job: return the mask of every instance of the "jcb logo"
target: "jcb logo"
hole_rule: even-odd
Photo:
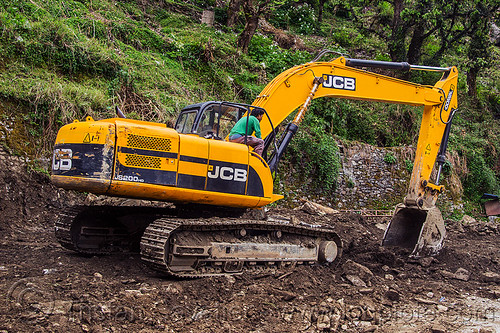
[[[454,85],[451,85],[450,90],[448,93],[445,105],[444,106],[444,110],[447,111],[448,111],[449,105],[450,107],[451,100],[453,96],[454,90],[455,89]]]
[[[324,81],[323,83],[323,87],[325,88],[329,88],[347,90],[355,91],[356,89],[356,79],[351,77],[335,76],[333,75],[323,74]]]
[[[52,170],[57,171],[55,170],[60,170],[65,171],[70,170],[72,166],[72,150],[70,149],[55,149],[54,151],[52,165]]]
[[[209,170],[207,176],[210,178],[215,179],[219,178],[223,180],[243,182],[246,182],[247,178],[247,170],[235,168],[214,166],[210,165]]]

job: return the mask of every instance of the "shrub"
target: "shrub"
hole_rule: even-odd
[[[294,176],[287,178],[292,182],[298,180],[315,192],[331,192],[335,190],[339,173],[341,167],[338,147],[336,141],[332,136],[325,132],[320,120],[312,115],[307,115],[303,124],[291,142],[284,157],[284,163],[293,165],[294,171],[287,171]],[[293,184],[299,186],[298,184]]]
[[[500,193],[500,186],[493,170],[488,167],[483,157],[479,154],[473,151],[469,153],[467,158],[468,162],[468,168],[469,172],[463,180],[464,189],[464,193],[468,198],[478,202],[483,193]]]
[[[395,164],[397,161],[397,159],[395,155],[391,152],[387,152],[384,157],[384,162],[388,163],[389,164]]]

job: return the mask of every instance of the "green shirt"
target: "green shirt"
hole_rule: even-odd
[[[254,116],[250,116],[248,120],[248,130],[246,134],[251,135],[254,131],[257,138],[261,138],[261,133],[259,120]],[[234,126],[230,132],[230,136],[234,134],[239,134],[243,136],[245,135],[245,130],[247,122],[247,117],[242,117]]]

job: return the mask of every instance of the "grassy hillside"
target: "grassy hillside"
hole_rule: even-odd
[[[170,123],[182,107],[205,100],[225,100],[251,103],[267,82],[284,69],[310,60],[320,49],[327,48],[349,53],[351,57],[388,60],[387,46],[376,37],[363,35],[341,12],[325,12],[323,24],[317,25],[313,10],[307,6],[283,7],[267,17],[273,29],[262,30],[253,38],[248,54],[243,54],[236,46],[236,39],[243,26],[241,19],[233,31],[225,26],[225,8],[215,7],[216,21],[214,28],[200,24],[201,11],[211,2],[166,0],[157,2],[137,1],[47,0],[6,0],[0,6],[0,125],[4,146],[35,159],[48,158],[58,127],[76,118],[81,119],[88,115],[100,119],[112,116],[114,106],[118,104],[128,117]],[[410,107],[332,100],[319,100],[314,103],[302,129],[304,134],[294,142],[287,160],[291,164],[304,150],[299,147],[310,147],[300,159],[310,161],[300,166],[302,171],[324,180],[318,191],[334,190],[337,169],[336,146],[331,144],[332,135],[347,140],[357,140],[380,146],[413,145],[416,141],[420,113]],[[450,144],[453,170],[463,181],[467,198],[474,201],[484,192],[500,193],[499,183],[500,175],[500,56],[498,47],[493,50],[494,64],[479,77],[479,100],[470,100],[466,94],[465,74],[460,74],[460,112],[455,122]],[[458,65],[460,73],[464,73],[468,65],[461,48],[444,57],[445,65]],[[413,80],[425,83],[435,81],[436,77],[418,76]],[[322,152],[320,162],[314,152]],[[284,39],[293,43],[283,43]]]

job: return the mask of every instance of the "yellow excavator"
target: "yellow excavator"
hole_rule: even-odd
[[[128,119],[117,109],[117,118],[95,121],[89,117],[83,122],[76,121],[60,128],[55,144],[52,165],[52,182],[62,188],[110,196],[171,202],[184,209],[174,211],[156,206],[143,207],[107,205],[79,206],[62,213],[56,224],[56,237],[63,246],[81,253],[98,254],[140,247],[141,258],[154,269],[177,277],[195,277],[242,273],[246,271],[293,267],[299,264],[332,263],[342,255],[342,241],[332,228],[279,217],[254,218],[256,214],[240,213],[245,210],[262,207],[283,198],[273,192],[273,173],[313,99],[321,97],[331,97],[405,104],[424,107],[410,185],[404,202],[398,205],[384,235],[383,245],[408,248],[413,256],[434,255],[442,248],[445,235],[444,221],[434,203],[444,187],[439,184],[452,118],[457,109],[457,69],[411,65],[404,63],[352,59],[341,56],[330,61],[319,61],[328,51],[323,51],[310,62],[286,70],[269,83],[251,105],[213,101],[190,105],[182,109],[173,129],[163,124]],[[257,108],[266,112],[261,124],[262,137],[266,139],[263,156],[257,154],[248,145],[228,142],[226,138],[235,122]],[[441,72],[443,77],[433,86],[422,85],[375,73],[362,68],[390,70],[417,70]],[[279,126],[289,115],[298,109],[293,121],[285,126]],[[436,160],[439,168],[435,182],[430,179]],[[285,128],[279,134],[277,128]]]

